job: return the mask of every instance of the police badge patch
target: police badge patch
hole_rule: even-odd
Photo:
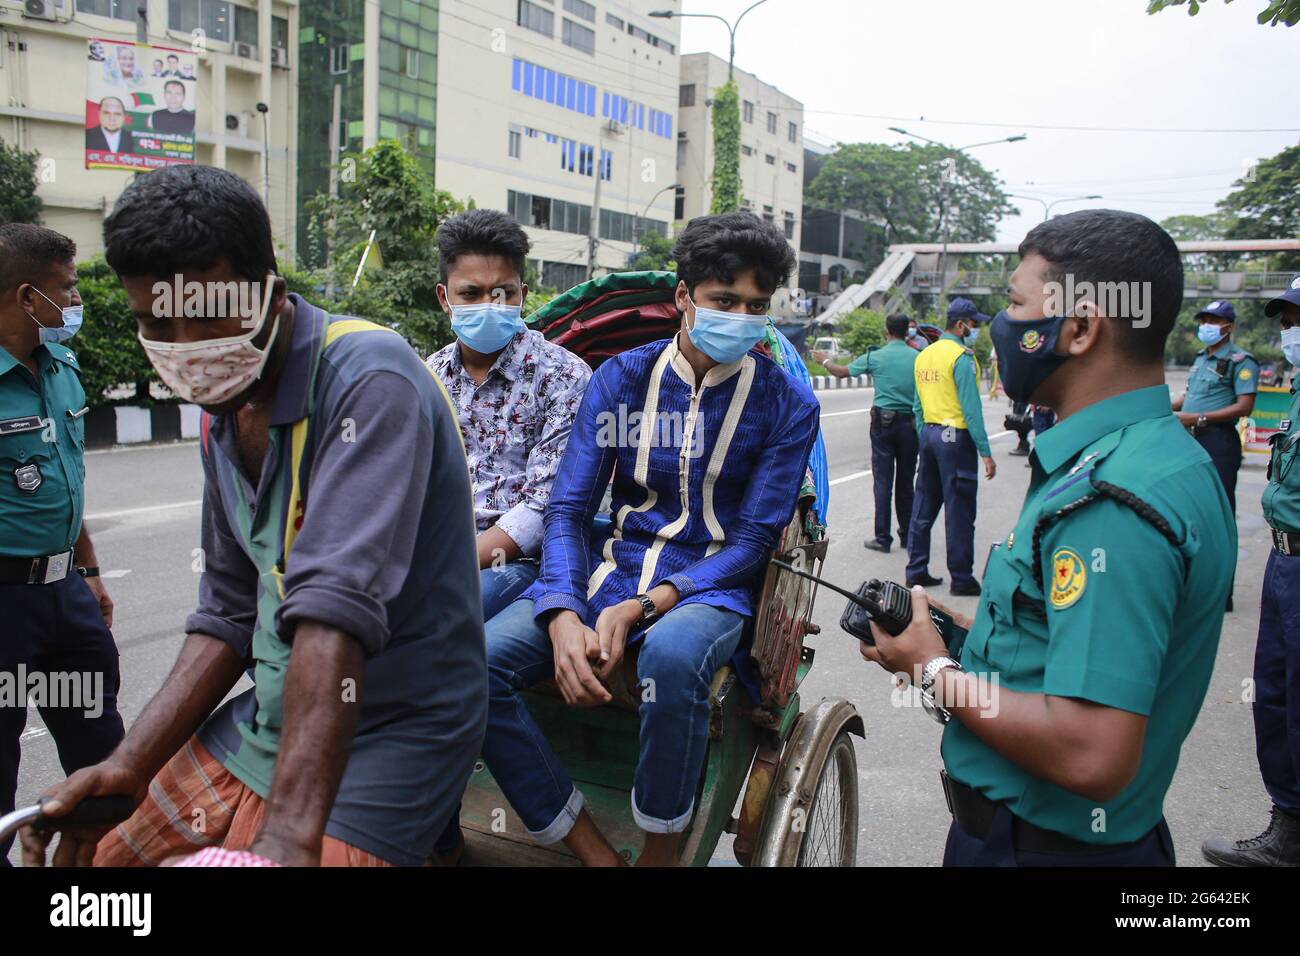
[[[19,490],[28,494],[34,494],[44,480],[37,464],[34,463],[16,468],[14,472],[14,478]]]
[[[1068,548],[1058,548],[1052,556],[1053,578],[1050,593],[1050,603],[1053,608],[1060,610],[1069,607],[1079,600],[1085,589],[1087,576],[1084,564],[1077,552]]]

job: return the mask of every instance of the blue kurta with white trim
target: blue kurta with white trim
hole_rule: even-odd
[[[666,582],[678,589],[681,604],[704,603],[750,616],[769,552],[792,517],[811,450],[817,436],[820,407],[811,390],[762,355],[750,352],[737,362],[713,367],[697,387],[694,372],[673,338],[633,349],[605,362],[592,377],[574,425],[545,518],[542,576],[523,596],[534,601],[536,614],[570,608],[591,627],[602,610]],[[607,532],[593,533],[591,525],[612,476],[612,526]]]

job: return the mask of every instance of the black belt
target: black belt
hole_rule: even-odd
[[[870,416],[872,423],[880,423],[887,427],[892,425],[896,420],[905,420],[909,422],[914,420],[913,413],[881,408],[878,406],[873,406],[871,410]]]
[[[1270,528],[1273,546],[1278,553],[1287,556],[1295,556],[1300,555],[1300,534],[1285,532]]]
[[[73,568],[72,558],[74,553],[70,550],[59,554],[34,558],[21,558],[0,556],[0,584],[47,584],[62,581]]]
[[[941,771],[941,778],[948,807],[956,823],[967,833],[976,839],[987,840],[995,814],[1002,805]],[[1103,845],[1086,843],[1073,839],[1058,832],[1041,828],[1014,815],[1012,837],[1015,848],[1028,852],[1071,855],[1098,855],[1122,849],[1126,844],[1113,844]]]
[[[1235,423],[1223,422],[1218,422],[1208,423],[1204,425],[1198,426],[1194,424],[1188,429],[1194,437],[1216,430],[1225,430],[1237,433],[1237,427]]]

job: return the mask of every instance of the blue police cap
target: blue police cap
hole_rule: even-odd
[[[963,297],[957,297],[950,302],[947,311],[947,317],[950,322],[957,319],[968,319],[978,323],[985,323],[990,321],[990,317],[980,312],[970,299]]]
[[[1232,304],[1225,300],[1215,300],[1206,307],[1198,312],[1196,316],[1209,315],[1221,319],[1228,322],[1235,322],[1235,310]]]
[[[1265,316],[1270,317],[1277,315],[1281,310],[1283,303],[1289,303],[1300,307],[1300,275],[1296,275],[1292,280],[1288,290],[1282,294],[1270,300],[1265,307]]]

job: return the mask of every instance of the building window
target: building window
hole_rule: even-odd
[[[796,143],[798,140],[798,124],[792,121],[788,123],[788,138],[791,143]]]
[[[420,76],[420,54],[418,50],[402,47],[400,51],[400,60],[401,72],[406,76],[413,79],[418,79]]]
[[[169,16],[168,26],[171,30],[188,33],[201,29],[207,38],[223,42],[229,42],[231,38],[231,5],[223,0],[169,0],[168,12]],[[79,4],[80,9],[84,9],[84,4]]]
[[[676,164],[678,169],[684,168],[687,160],[687,141],[678,139],[677,144]]]
[[[635,39],[641,40],[654,47],[663,49],[670,54],[675,53],[675,48],[673,44],[656,36],[633,24],[629,23],[627,26],[627,32]]]
[[[590,22],[595,22],[596,14],[596,9],[593,5],[582,0],[564,0],[563,6],[566,11]]]
[[[236,5],[233,9],[234,17],[234,42],[244,44],[256,48],[258,44],[258,14],[256,10]]]
[[[562,42],[566,45],[593,56],[595,51],[595,31],[566,18],[563,20],[562,35]]]
[[[741,149],[742,155],[747,156],[753,156],[753,148],[747,145],[742,145]]]
[[[574,78],[516,58],[513,62],[512,89],[524,95],[536,98],[566,109],[590,116],[595,116],[596,89],[594,85],[582,82]]]
[[[349,72],[349,55],[350,47],[347,43],[336,45],[330,48],[330,73],[333,75],[345,74]]]
[[[288,19],[277,16],[272,16],[272,22],[271,41],[273,49],[282,49],[287,50],[288,46]]]
[[[696,88],[694,84],[684,84],[679,87],[679,107],[693,107],[695,104],[695,98]]]
[[[775,165],[776,161],[776,157],[771,154],[765,154],[765,160],[768,165]]]
[[[115,18],[123,20],[132,21],[136,19],[139,3],[135,0],[77,0],[76,5],[77,12]]]
[[[797,173],[797,168],[796,164],[790,162],[786,162],[785,166],[788,171],[792,173]]]
[[[508,130],[508,154],[510,158],[519,159],[521,155],[521,150],[522,136],[519,130]]]
[[[518,25],[553,38],[554,32],[553,25],[554,13],[528,0],[518,0]]]
[[[621,32],[624,30],[625,24],[623,20],[611,13],[607,13],[605,17],[605,22],[617,30]]]
[[[752,124],[754,120],[754,104],[749,101],[743,101],[743,121]]]
[[[777,114],[773,112],[767,112],[767,131],[772,134],[777,133]]]
[[[796,221],[793,213],[787,211],[784,215],[784,232],[786,239],[793,241],[795,233],[795,225]]]
[[[549,288],[567,290],[586,280],[586,267],[580,264],[549,262],[543,262],[541,270],[542,285]]]

